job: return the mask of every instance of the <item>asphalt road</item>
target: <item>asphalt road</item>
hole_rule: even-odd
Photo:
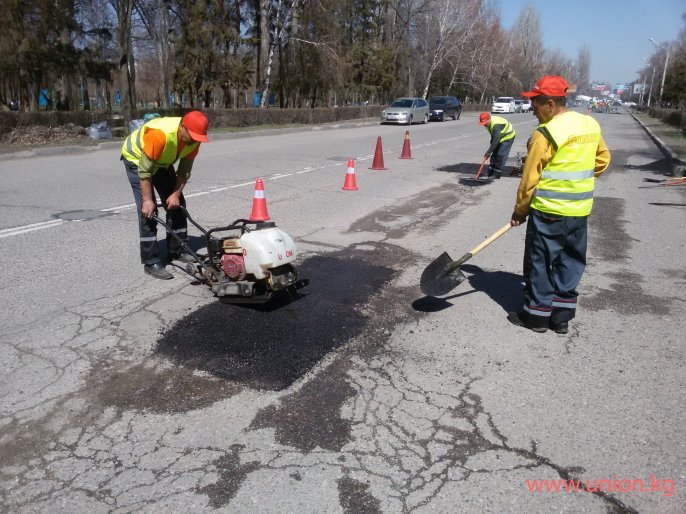
[[[225,305],[177,268],[174,280],[160,282],[144,274],[138,258],[137,231],[130,189],[116,148],[5,159],[0,164],[0,362],[0,510],[7,512],[542,512],[683,512],[686,507],[686,436],[684,285],[684,189],[645,182],[643,178],[661,178],[667,168],[658,150],[628,113],[598,115],[613,162],[596,187],[595,208],[590,221],[588,267],[580,287],[580,308],[568,335],[538,334],[511,325],[504,316],[520,306],[524,227],[511,230],[463,267],[470,278],[443,299],[424,298],[417,285],[424,266],[446,249],[455,259],[509,221],[519,179],[509,176],[485,186],[471,183],[489,139],[472,112],[458,120],[410,127],[413,160],[399,160],[406,127],[365,124],[241,137],[215,135],[202,149],[186,192],[190,212],[204,227],[220,226],[250,213],[255,178],[264,178],[269,215],[299,244],[298,270],[312,281],[299,299],[262,308]],[[518,133],[511,156],[512,164],[536,124],[532,115],[511,115]],[[383,137],[386,171],[369,171],[377,136]],[[348,158],[355,158],[358,192],[342,191]],[[192,229],[192,242],[199,246],[199,231]]]

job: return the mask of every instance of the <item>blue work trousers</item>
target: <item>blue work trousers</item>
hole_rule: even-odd
[[[554,326],[575,318],[578,293],[576,289],[585,269],[587,244],[587,216],[577,217],[566,217],[548,214],[532,209],[528,218],[524,260],[525,264],[525,288],[524,321],[533,326],[542,327]]]
[[[499,178],[503,173],[508,157],[514,141],[514,138],[500,142],[491,155],[489,168],[488,171],[488,177],[495,175]]]
[[[153,264],[161,262],[159,246],[157,239],[157,224],[155,220],[146,218],[141,214],[142,200],[142,192],[137,166],[126,159],[122,159],[126,169],[128,179],[132,189],[137,209],[139,226],[140,255],[142,264]],[[152,176],[153,194],[153,200],[157,203],[155,191],[159,194],[160,202],[165,206],[168,197],[175,191],[177,178],[173,166],[164,169],[160,169]],[[166,212],[166,223],[180,239],[187,240],[187,218],[181,209],[170,210]],[[173,256],[182,253],[181,245],[174,237],[167,233],[166,237],[168,256]],[[186,203],[182,193],[180,199],[180,204],[185,207]]]

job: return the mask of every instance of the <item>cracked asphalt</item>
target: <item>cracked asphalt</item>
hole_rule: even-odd
[[[176,267],[174,281],[157,281],[143,274],[138,261],[136,223],[127,182],[114,150],[7,160],[1,163],[0,296],[5,314],[0,322],[0,511],[13,512],[683,512],[686,505],[686,416],[684,360],[684,189],[651,187],[642,179],[663,175],[667,168],[658,150],[628,114],[598,116],[614,161],[598,184],[589,234],[588,268],[582,282],[579,312],[567,335],[536,334],[509,324],[504,316],[521,305],[523,230],[512,230],[462,267],[469,279],[444,298],[423,297],[417,283],[423,268],[444,250],[456,258],[508,221],[518,180],[510,176],[481,187],[468,180],[478,167],[488,139],[471,112],[457,122],[411,127],[413,161],[397,160],[405,128],[368,126],[214,141],[203,147],[187,193],[190,213],[206,227],[219,226],[250,211],[253,179],[263,176],[271,216],[299,244],[298,272],[312,281],[299,297],[264,306],[225,305]],[[529,491],[533,480],[582,481],[578,492]],[[512,115],[518,135],[510,158],[523,151],[527,135],[535,126],[529,115]],[[358,192],[342,192],[346,151],[356,159]],[[367,171],[377,134],[383,135],[387,172]],[[655,482],[662,488],[651,491],[624,490],[621,480]],[[203,244],[195,232],[191,244]]]

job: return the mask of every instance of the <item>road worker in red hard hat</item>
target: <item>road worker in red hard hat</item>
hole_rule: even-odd
[[[485,126],[491,136],[490,145],[484,156],[485,159],[490,157],[490,163],[486,178],[494,177],[496,179],[501,178],[508,157],[516,134],[515,130],[511,123],[505,118],[498,116],[491,116],[487,111],[480,114],[479,121],[480,125]]]
[[[610,165],[610,153],[602,137],[599,123],[590,116],[566,110],[567,83],[562,76],[543,76],[531,91],[522,93],[524,97],[531,98],[533,110],[540,124],[531,137],[511,220],[511,226],[520,226],[528,217],[524,255],[525,301],[521,311],[508,313],[509,322],[537,332],[546,332],[549,328],[560,334],[568,334],[568,323],[575,317],[578,293],[576,289],[585,270],[587,241],[587,221],[593,205],[594,180]]]
[[[155,190],[159,194],[161,202],[166,206],[166,222],[180,239],[185,240],[187,236],[187,223],[186,214],[178,207],[186,205],[182,191],[190,176],[194,160],[198,153],[200,143],[208,141],[207,131],[209,123],[207,118],[201,111],[190,111],[182,117],[170,117],[154,118],[128,136],[123,144],[121,159],[124,163],[138,211],[139,227],[140,253],[145,272],[158,279],[170,279],[174,277],[166,267],[160,256],[157,238],[157,223],[152,218],[156,211]],[[182,262],[193,262],[194,258],[189,253],[184,253],[180,244],[175,238],[167,234],[168,260],[178,260]],[[179,162],[176,171],[173,164]]]

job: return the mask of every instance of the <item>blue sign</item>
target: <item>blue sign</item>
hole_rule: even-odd
[[[116,89],[115,94],[115,105],[120,105],[122,101],[122,95],[120,91]]]
[[[46,107],[48,104],[49,93],[48,89],[41,89],[39,95],[39,106],[42,107]]]
[[[256,91],[253,96],[253,107],[259,107],[261,102],[261,93]]]

